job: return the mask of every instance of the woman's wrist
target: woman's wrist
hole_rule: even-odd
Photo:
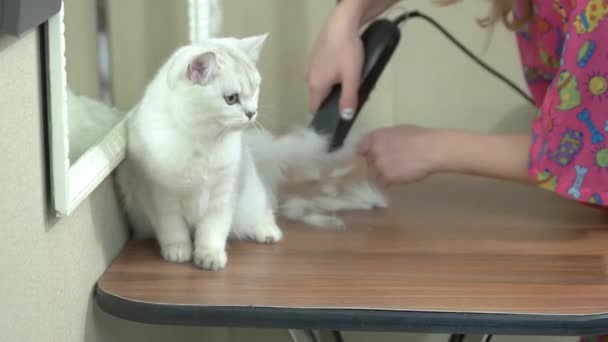
[[[495,178],[528,183],[532,183],[527,170],[528,153],[530,142],[529,136],[524,134],[518,135],[473,133],[446,129],[433,129],[429,135],[429,156],[434,173],[456,173]]]
[[[428,146],[428,156],[431,169],[431,173],[436,173],[449,172],[450,166],[449,153],[446,148],[448,137],[447,135],[448,131],[444,129],[434,128],[428,128],[424,144]]]
[[[430,129],[429,140],[429,155],[431,159],[434,172],[439,173],[467,173],[467,169],[470,168],[471,161],[469,159],[471,158],[470,153],[466,153],[469,149],[467,146],[471,144],[466,134],[457,130],[445,129]]]
[[[355,25],[359,28],[371,20],[379,15],[399,0],[341,0],[337,6],[336,11],[344,15],[342,16],[348,20],[352,20],[353,25]]]
[[[334,13],[339,16],[346,20],[352,25],[358,28],[362,25],[362,22],[365,15],[366,10],[369,6],[368,2],[371,0],[343,0],[337,5]]]

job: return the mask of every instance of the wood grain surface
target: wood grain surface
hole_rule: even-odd
[[[274,245],[264,245],[243,241],[230,241],[228,252],[228,264],[225,270],[213,272],[197,269],[191,264],[173,264],[164,262],[154,241],[130,241],[98,282],[99,290],[128,300],[178,305],[400,310],[540,314],[595,314],[608,312],[608,211],[580,205],[535,188],[482,179],[457,176],[433,178],[421,183],[390,190],[391,206],[387,209],[345,214],[348,224],[344,230],[321,230],[281,221],[285,234],[284,241]]]

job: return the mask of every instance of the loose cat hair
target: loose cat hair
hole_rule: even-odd
[[[163,259],[174,262],[192,262],[203,269],[218,270],[227,264],[226,244],[227,238],[250,239],[262,243],[273,243],[282,239],[282,233],[276,222],[277,201],[276,193],[288,170],[300,171],[354,157],[357,137],[350,138],[341,150],[330,155],[326,152],[327,140],[306,127],[278,137],[269,132],[250,129],[257,116],[261,77],[256,66],[267,34],[243,38],[214,38],[178,48],[167,60],[148,85],[141,100],[127,116],[128,138],[127,157],[116,170],[116,179],[128,217],[137,238],[155,237],[158,241]]]

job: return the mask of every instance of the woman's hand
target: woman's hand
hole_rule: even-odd
[[[527,170],[528,155],[531,142],[529,134],[487,134],[445,129],[424,128],[408,125],[377,129],[363,138],[357,151],[366,158],[372,177],[380,184],[386,186],[397,183],[411,183],[423,180],[428,176],[438,172],[465,174],[519,182],[529,184],[533,184]]]
[[[333,11],[318,35],[306,71],[306,80],[309,90],[309,108],[312,113],[316,112],[331,90],[334,85],[339,84],[343,87],[339,104],[339,108],[342,118],[351,120],[358,103],[358,92],[364,56],[363,47],[359,31],[360,27],[379,15],[399,0],[342,0]]]
[[[435,143],[434,136],[438,133],[434,130],[408,125],[403,125],[394,127],[378,129],[367,135],[360,143],[358,152],[366,158],[371,175],[380,185],[386,186],[396,183],[411,183],[420,181],[437,171],[439,155],[435,150]]]
[[[359,32],[362,15],[361,1],[342,1],[334,10],[317,37],[306,73],[306,80],[309,90],[309,108],[312,113],[316,112],[335,84],[342,84],[342,91],[339,106],[341,114],[344,119],[352,119],[358,100],[358,90],[363,60],[363,47]]]

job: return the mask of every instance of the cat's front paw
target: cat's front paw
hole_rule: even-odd
[[[261,224],[257,226],[254,230],[254,238],[257,242],[262,243],[273,243],[277,242],[281,240],[283,235],[281,230],[274,221],[273,222]]]
[[[194,264],[199,267],[204,269],[211,270],[216,270],[223,269],[227,262],[227,255],[225,249],[213,248],[196,248],[194,252]]]
[[[180,263],[189,262],[192,258],[192,244],[189,242],[182,243],[176,243],[166,244],[161,246],[161,254],[164,259],[170,262]]]

